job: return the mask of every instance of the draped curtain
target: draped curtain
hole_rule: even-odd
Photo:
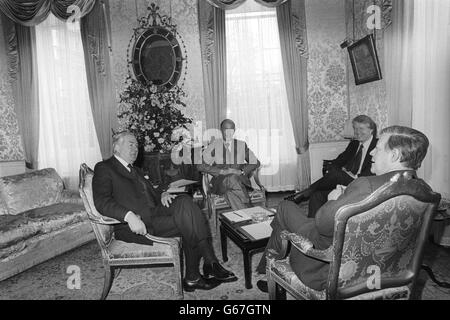
[[[64,21],[71,17],[78,19],[83,17],[91,11],[96,1],[97,0],[0,0],[0,11],[1,11],[14,22],[27,26],[34,26],[44,21],[48,16],[51,13],[58,18]]]
[[[100,0],[0,0],[0,10],[8,19],[4,19],[12,26],[9,35],[8,51],[10,56],[10,73],[15,82],[16,111],[23,138],[27,164],[29,168],[37,168],[39,120],[39,114],[36,60],[36,50],[34,26],[44,21],[50,13],[62,21],[76,22],[81,21],[81,30],[86,66],[90,101],[97,134],[103,158],[108,158],[112,153],[112,144],[111,137],[112,131],[116,126],[117,119],[115,115],[115,96],[112,80],[110,58],[111,42],[109,16],[109,1]]]
[[[272,8],[265,8],[252,1],[248,1],[236,9],[226,11],[227,71],[227,94],[228,98],[227,117],[235,120],[237,128],[236,136],[247,143],[261,162],[260,180],[268,191],[275,192],[295,189],[297,183],[296,176],[296,163],[297,157],[292,126],[290,119],[280,46],[276,10]]]
[[[386,91],[388,111],[388,121],[389,125],[397,125],[412,126],[412,85],[413,53],[413,31],[414,9],[414,1],[408,0],[397,0],[393,2],[392,15],[392,23],[390,27],[386,29],[384,35],[385,66]]]
[[[450,96],[449,84],[450,80],[450,2],[446,0],[414,0],[414,28],[412,85],[412,126],[426,134],[430,141],[430,148],[419,173],[434,189],[445,197],[450,198],[450,110],[449,106]]]
[[[116,105],[115,100],[114,87],[112,77],[110,53],[111,48],[111,44],[109,16],[109,1],[97,1],[91,12],[80,21],[82,39],[85,59],[90,101],[97,135],[103,159],[109,158],[112,154],[112,130],[117,127]]]
[[[307,133],[308,123],[306,97],[307,92],[306,87],[306,61],[307,55],[306,24],[304,18],[304,1],[276,0],[254,0],[267,7],[277,7],[277,16],[292,17],[287,21],[279,21],[279,29],[283,64],[289,106],[298,156],[298,176],[297,187],[302,188],[309,185],[310,177]],[[199,21],[203,64],[207,128],[217,128],[221,120],[225,118],[226,102],[224,95],[227,90],[223,87],[227,83],[226,75],[223,71],[227,68],[223,58],[226,51],[225,38],[225,23],[223,10],[231,10],[242,4],[246,0],[207,0],[199,2]],[[292,118],[292,114],[299,116],[299,112],[303,118]],[[293,70],[296,66],[300,66],[300,70]],[[288,44],[294,40],[296,44]],[[297,50],[296,54],[292,50]],[[299,87],[295,86],[300,83]]]
[[[81,36],[79,22],[70,25],[59,20],[50,14],[47,20],[36,26],[36,41],[37,61],[39,68],[46,72],[39,72],[39,100],[41,108],[39,116],[40,125],[39,136],[39,168],[54,167],[61,176],[69,189],[76,190],[78,185],[78,172],[80,164],[84,162],[91,166],[101,160],[101,155],[98,141],[92,117]]]
[[[37,73],[35,35],[35,31],[34,27],[27,27],[14,22],[0,12],[5,33],[6,45],[8,56],[8,61],[9,75],[12,80],[13,95],[15,102],[15,109],[22,138],[25,156],[25,160],[27,168],[35,170],[38,166],[38,144],[39,122],[38,85]]]

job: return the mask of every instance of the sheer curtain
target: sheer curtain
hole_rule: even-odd
[[[78,186],[78,172],[80,164],[84,162],[91,166],[102,159],[93,121],[87,84],[84,56],[79,26],[79,22],[64,23],[51,14],[44,22],[36,26],[37,63],[38,67],[40,118],[39,149],[38,158],[39,168],[53,167],[63,179],[68,188],[76,190]]]
[[[431,185],[434,190],[449,198],[450,194],[450,95],[449,85],[450,77],[450,0],[414,0],[414,17],[413,82],[412,98],[413,102],[412,113],[412,126],[426,134],[430,141],[431,146],[419,174]]]
[[[236,136],[246,141],[262,163],[261,180],[268,191],[282,191],[295,189],[297,181],[296,166],[297,157],[291,121],[288,108],[279,38],[276,9],[265,7],[252,1],[247,1],[236,9],[226,11],[227,75],[227,117],[235,121],[237,128]]]

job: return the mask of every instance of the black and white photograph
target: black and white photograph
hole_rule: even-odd
[[[450,0],[0,0],[0,303],[10,301],[144,301],[170,319],[235,318],[271,318],[300,311],[298,300],[450,300]]]

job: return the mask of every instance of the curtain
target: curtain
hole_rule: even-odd
[[[419,173],[432,187],[436,191],[448,198],[450,197],[450,110],[449,106],[450,96],[449,84],[450,76],[450,2],[446,0],[414,0],[414,32],[412,84],[412,98],[413,102],[412,115],[412,126],[426,134],[430,141],[430,149]]]
[[[102,159],[93,121],[89,98],[86,76],[85,64],[79,26],[79,21],[68,25],[50,14],[46,21],[36,26],[36,44],[38,68],[46,71],[39,73],[39,94],[40,116],[39,149],[39,168],[53,167],[65,181],[66,187],[76,190],[78,186],[78,172],[80,163],[86,162],[90,167]]]
[[[109,158],[112,154],[112,129],[115,129],[117,125],[116,106],[114,90],[112,79],[110,59],[110,32],[109,28],[110,24],[108,20],[109,14],[109,7],[108,2],[102,1],[98,1],[92,11],[81,20],[81,35],[83,44],[90,100],[94,122],[103,159]]]
[[[413,31],[414,1],[408,0],[397,0],[393,2],[392,15],[392,25],[384,32],[385,68],[386,91],[388,114],[388,121],[389,125],[397,125],[412,126],[412,85],[413,53]]]
[[[295,189],[297,183],[296,178],[296,159],[295,144],[292,126],[289,114],[288,101],[284,79],[276,10],[262,7],[251,0],[240,7],[226,12],[227,72],[227,94],[228,98],[227,117],[234,120],[237,128],[236,136],[246,141],[261,162],[261,181],[268,191],[283,191]]]
[[[200,36],[200,41],[202,53],[203,82],[206,111],[206,127],[209,129],[218,129],[222,120],[226,117],[226,108],[227,104],[226,99],[226,53],[225,30],[225,15],[224,11],[212,6],[206,1],[198,1]]]
[[[310,182],[310,166],[308,134],[307,81],[307,43],[306,28],[305,5],[304,0],[290,1],[277,7],[278,27],[280,36],[281,50],[286,87],[290,117],[293,129],[297,154],[298,154],[297,169],[297,188],[301,190],[309,186]]]
[[[17,116],[19,127],[23,142],[26,164],[27,168],[32,169],[37,168],[38,148],[39,117],[38,92],[38,83],[37,74],[35,32],[34,27],[28,27],[15,23],[1,13],[0,12],[7,42],[6,45],[8,56],[8,63],[9,75],[12,80],[13,93],[15,104],[15,111]]]
[[[212,5],[223,10],[231,10],[236,8],[243,4],[246,0],[205,0],[208,2]],[[253,0],[256,2],[264,6],[271,7],[276,7],[288,1],[289,0]]]
[[[0,10],[13,21],[20,24],[28,26],[34,26],[40,23],[46,19],[51,11],[58,19],[65,20],[71,17],[73,17],[77,20],[89,13],[97,0],[0,0]]]

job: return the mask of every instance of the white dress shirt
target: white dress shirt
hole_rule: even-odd
[[[360,165],[357,174],[358,176],[361,172],[363,163],[364,163],[364,160],[367,154],[367,152],[373,139],[373,134],[370,139],[361,144],[363,145],[362,154]]]

